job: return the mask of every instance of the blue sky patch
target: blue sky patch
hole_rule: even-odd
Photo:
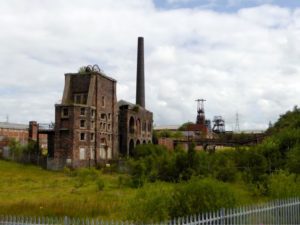
[[[267,4],[277,5],[281,7],[291,8],[292,9],[300,6],[300,0],[154,0],[156,7],[163,9],[187,8],[200,8],[212,10],[220,12],[235,12],[242,8],[256,7],[257,6]]]

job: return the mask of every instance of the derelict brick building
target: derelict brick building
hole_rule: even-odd
[[[62,103],[55,106],[55,149],[53,155],[55,160],[64,162],[71,167],[78,167],[92,165],[118,157],[117,107],[116,92],[116,81],[103,73],[99,70],[93,70],[89,68],[81,73],[73,73],[65,74],[65,84]]]
[[[132,154],[132,150],[137,146],[135,145],[150,143],[152,142],[152,132],[153,114],[145,108],[145,87],[144,64],[144,39],[141,37],[138,38],[137,63],[136,92],[136,104],[130,103],[123,100],[118,102],[119,110],[119,148],[120,154],[124,156]]]
[[[121,101],[117,104],[116,91],[116,81],[106,75],[97,67],[86,67],[85,70],[78,73],[71,73],[65,74],[65,85],[61,104],[55,105],[55,140],[54,151],[49,153],[49,157],[53,159],[49,164],[48,168],[56,169],[61,168],[66,165],[74,168],[93,165],[106,162],[113,159],[117,159],[120,153],[124,156],[130,155],[134,147],[139,144],[147,143],[151,143],[152,139],[152,130],[153,114],[145,108],[144,69],[143,42],[143,38],[139,37],[138,44],[137,89],[136,105],[125,101]]]

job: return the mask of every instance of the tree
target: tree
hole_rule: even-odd
[[[185,123],[184,123],[180,126],[178,130],[181,131],[185,131],[189,125],[192,125],[196,123],[191,122],[187,122]]]
[[[288,152],[287,157],[287,161],[286,165],[288,169],[291,173],[300,174],[300,145],[299,143],[295,145],[294,145],[292,149]]]

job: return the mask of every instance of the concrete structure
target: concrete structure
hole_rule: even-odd
[[[62,103],[55,105],[55,134],[54,159],[59,163],[74,167],[72,168],[104,163],[108,160],[118,157],[118,139],[116,85],[116,81],[109,77],[99,70],[92,70],[86,67],[86,71],[79,73],[73,73],[65,74],[65,83]]]

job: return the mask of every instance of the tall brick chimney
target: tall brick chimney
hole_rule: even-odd
[[[136,104],[141,106],[141,107],[145,108],[145,86],[144,81],[145,83],[144,76],[144,41],[143,37],[138,37],[138,41],[137,58],[137,70],[136,89]]]
[[[32,141],[37,141],[38,139],[38,125],[36,121],[30,121],[29,124],[29,132],[28,139]]]

